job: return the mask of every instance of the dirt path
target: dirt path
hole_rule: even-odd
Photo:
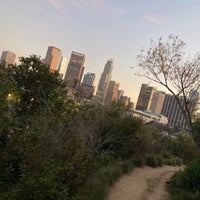
[[[180,167],[168,166],[164,166],[162,167],[157,168],[145,167],[141,168],[137,168],[131,173],[127,175],[122,176],[111,188],[108,195],[108,200],[166,200],[167,198],[167,194],[165,190],[165,185],[166,181],[170,179],[173,174],[177,171],[181,169]]]

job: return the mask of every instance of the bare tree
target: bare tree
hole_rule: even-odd
[[[183,50],[185,44],[178,36],[170,35],[167,41],[163,42],[164,41],[160,37],[157,43],[151,41],[151,46],[147,52],[141,51],[141,54],[137,56],[137,60],[139,64],[140,71],[139,75],[146,77],[146,78],[163,86],[173,95],[177,102],[185,118],[187,125],[191,131],[194,131],[193,126],[193,119],[194,109],[197,104],[198,99],[197,96],[200,86],[200,54],[196,54],[195,56],[185,58],[185,54]],[[182,104],[180,98],[183,98],[183,102]]]

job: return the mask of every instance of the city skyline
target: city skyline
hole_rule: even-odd
[[[186,49],[186,54],[193,54],[200,50],[200,28],[196,25],[200,15],[198,10],[200,3],[198,0],[190,0],[192,1],[181,0],[174,1],[144,0],[139,1],[133,0],[118,1],[110,0],[42,0],[38,1],[32,0],[24,0],[16,1],[8,0],[1,2],[0,10],[1,30],[1,43],[0,51],[12,51],[19,57],[35,54],[41,56],[41,59],[45,57],[47,47],[51,45],[57,47],[62,50],[64,56],[69,60],[72,51],[81,52],[86,55],[85,68],[85,73],[90,72],[94,72],[97,78],[96,83],[98,84],[102,69],[106,60],[112,57],[115,64],[113,71],[112,79],[120,83],[120,88],[125,91],[125,95],[130,96],[132,101],[136,102],[138,97],[141,84],[149,81],[135,75],[135,69],[129,69],[133,66],[137,66],[136,58],[141,49],[149,50],[151,38],[156,42],[160,36],[166,39],[168,35],[172,34],[177,35],[187,44]],[[150,84],[159,87],[151,82]]]

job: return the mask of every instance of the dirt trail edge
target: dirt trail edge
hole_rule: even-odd
[[[110,189],[108,195],[108,200],[166,200],[167,198],[167,194],[165,188],[166,181],[167,181],[172,177],[174,173],[182,169],[181,167],[175,166],[165,166],[156,168],[147,167],[139,168],[135,168],[134,171],[126,175],[123,175]]]

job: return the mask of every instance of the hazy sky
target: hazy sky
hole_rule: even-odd
[[[199,23],[200,17],[200,0],[0,0],[0,51],[6,50],[10,50],[16,53],[18,57],[34,54],[45,57],[48,46],[55,46],[61,49],[63,55],[69,59],[72,51],[77,51],[86,55],[85,69],[84,73],[93,72],[96,74],[96,85],[97,85],[105,64],[109,58],[113,58],[114,64],[112,79],[120,83],[120,89],[125,90],[125,95],[130,96],[133,101],[136,102],[142,82],[149,82],[134,75],[135,71],[129,68],[137,65],[136,58],[142,48],[149,50],[151,38],[156,42],[160,36],[166,39],[168,35],[172,34],[177,35],[186,42],[187,46],[186,52],[192,54],[200,50],[200,27]],[[149,83],[153,86],[156,84]]]

